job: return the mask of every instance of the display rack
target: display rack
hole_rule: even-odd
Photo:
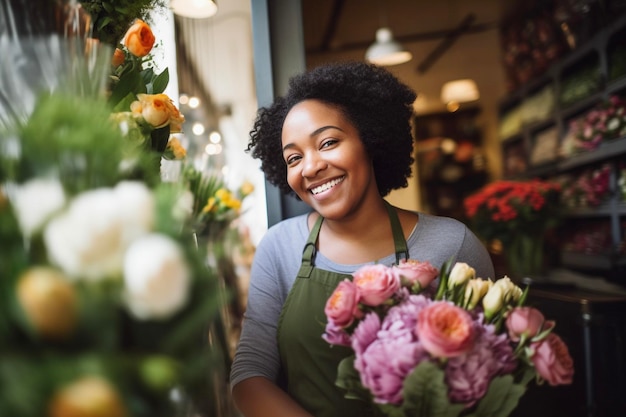
[[[559,265],[570,269],[598,274],[626,287],[626,229],[626,204],[618,188],[620,169],[626,160],[626,136],[604,141],[595,149],[565,156],[561,151],[571,121],[583,116],[614,94],[626,98],[626,68],[621,68],[622,62],[617,62],[615,51],[621,47],[626,53],[626,16],[619,16],[585,43],[555,62],[542,74],[500,100],[499,109],[501,125],[515,112],[536,108],[546,110],[519,122],[517,129],[501,129],[501,145],[504,165],[503,170],[506,179],[526,179],[538,177],[545,179],[550,179],[606,164],[610,167],[610,194],[601,204],[591,207],[565,209],[565,221],[562,225],[564,240],[568,239],[567,233],[594,222],[609,231],[610,245],[602,251],[576,252],[560,247]],[[537,97],[542,98],[543,107],[534,104]]]

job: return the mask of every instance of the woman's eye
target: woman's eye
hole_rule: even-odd
[[[331,146],[337,143],[338,141],[335,139],[329,139],[327,140],[326,140],[322,143],[321,148],[323,148]]]
[[[286,158],[286,163],[289,165],[291,165],[298,161],[298,160],[302,158],[298,155],[293,155]]]

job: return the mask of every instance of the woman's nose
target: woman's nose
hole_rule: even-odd
[[[307,156],[305,158],[302,173],[302,177],[312,177],[316,176],[319,172],[327,167],[327,165],[325,161],[317,156]]]

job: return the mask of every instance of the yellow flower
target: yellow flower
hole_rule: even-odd
[[[216,201],[215,197],[210,197],[207,202],[207,204],[203,207],[202,212],[202,213],[206,213],[215,212],[217,208]]]
[[[246,181],[241,185],[240,190],[240,194],[242,198],[243,198],[251,194],[254,190],[254,186],[251,182],[247,181]]]
[[[125,417],[129,415],[127,410],[118,391],[109,381],[97,376],[88,375],[72,382],[58,390],[53,398],[49,407],[49,415],[52,417],[66,417],[73,416],[96,417]]]
[[[182,145],[178,139],[174,137],[173,137],[168,141],[167,148],[168,149],[172,152],[174,159],[178,160],[183,159],[186,157],[186,150]]]
[[[131,104],[131,112],[136,115],[141,115],[146,122],[156,128],[158,128],[170,125],[170,133],[176,133],[181,131],[181,126],[184,121],[184,117],[174,105],[172,100],[165,94],[137,94],[138,99]]]
[[[16,289],[18,301],[28,320],[38,334],[48,338],[57,339],[69,336],[75,330],[78,313],[78,302],[74,288],[61,272],[49,267],[31,267],[19,278]]]

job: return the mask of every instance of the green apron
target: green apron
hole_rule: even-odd
[[[304,249],[302,263],[296,279],[283,307],[279,320],[277,337],[281,362],[281,385],[299,404],[316,417],[364,417],[380,415],[375,407],[363,401],[345,399],[343,390],[335,385],[338,364],[344,358],[352,354],[352,350],[347,347],[331,345],[322,338],[327,321],[324,312],[326,301],[339,283],[346,278],[352,279],[351,275],[343,274],[319,269],[314,266],[316,243],[323,219],[320,215],[311,231]],[[387,204],[394,240],[397,264],[402,257],[408,260],[408,250],[397,214],[393,208]]]

